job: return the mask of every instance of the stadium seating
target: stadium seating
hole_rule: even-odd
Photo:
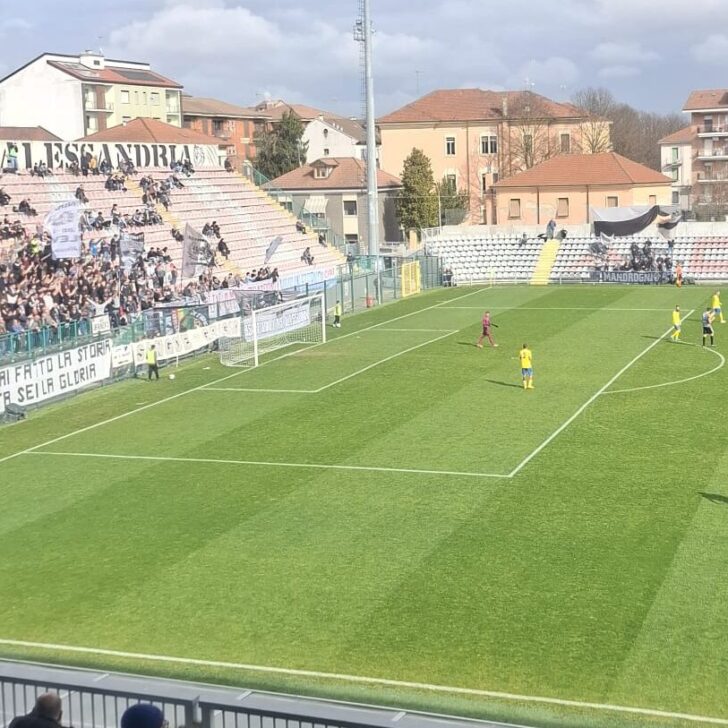
[[[443,266],[451,268],[457,284],[490,280],[502,282],[531,280],[543,242],[533,237],[523,246],[519,247],[520,236],[479,236],[472,234],[465,236],[450,233],[427,241],[427,251],[442,258]],[[681,262],[686,276],[697,281],[728,280],[728,241],[725,236],[679,236],[675,238],[672,259],[674,263]],[[560,244],[549,278],[550,282],[574,282],[588,280],[596,265],[602,262],[589,248],[600,239],[591,236],[566,237]],[[650,238],[655,258],[669,255],[667,243],[657,234],[617,238],[610,242],[607,260],[610,267],[617,267],[630,257],[630,246],[635,242],[641,247]]]
[[[343,262],[343,256],[335,248],[319,246],[317,236],[296,231],[295,219],[273,199],[238,175],[228,173],[221,169],[199,170],[189,178],[182,176],[183,189],[172,189],[169,213],[156,205],[165,222],[161,225],[143,227],[146,247],[167,247],[175,265],[182,267],[182,244],[171,237],[170,230],[173,225],[183,231],[186,222],[200,230],[206,222],[216,221],[231,252],[224,271],[244,272],[262,267],[266,250],[272,239],[280,236],[283,240],[269,266],[278,266],[282,287],[301,276],[335,267]],[[3,175],[0,184],[12,198],[10,206],[0,207],[0,216],[7,214],[11,220],[19,218],[30,232],[57,203],[71,199],[78,185],[82,183],[89,202],[86,209],[101,211],[106,219],[113,204],[117,204],[122,215],[143,207],[138,180],[142,174],[150,174],[159,182],[170,174],[166,169],[145,169],[127,181],[127,191],[112,192],[104,189],[105,176],[76,177],[65,172],[43,179],[26,175]],[[11,208],[27,197],[39,216],[31,218],[12,213]],[[300,260],[305,247],[310,247],[315,260],[314,266],[310,266]],[[85,235],[92,238],[111,237],[112,231],[106,230]]]

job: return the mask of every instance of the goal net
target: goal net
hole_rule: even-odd
[[[301,298],[270,306],[259,307],[241,304],[241,335],[237,337],[226,337],[219,340],[220,362],[226,366],[258,366],[261,355],[296,344],[313,344],[322,343],[326,340],[324,300],[322,294],[309,297]]]

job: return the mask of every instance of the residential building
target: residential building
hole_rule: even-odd
[[[181,85],[153,71],[148,63],[108,59],[99,53],[87,51],[79,55],[69,55],[45,53],[0,79],[0,126],[42,126],[63,139],[74,139],[124,123],[138,117],[147,117],[181,127]]]
[[[380,163],[383,168],[401,172],[405,160],[414,148],[420,148],[431,161],[436,181],[447,178],[460,189],[468,193],[470,201],[470,222],[493,223],[492,188],[499,180],[534,166],[545,159],[562,154],[604,151],[609,148],[609,122],[588,117],[584,112],[571,104],[559,103],[529,91],[511,91],[499,92],[477,89],[436,90],[379,119],[378,126],[381,137]]]
[[[693,177],[693,166],[694,148],[698,139],[697,133],[694,127],[689,126],[665,137],[659,141],[661,154],[661,169],[672,181],[671,203],[684,211],[690,210],[692,205]],[[702,179],[700,183],[706,183]]]
[[[269,115],[272,123],[278,122],[287,111],[296,114],[306,126],[302,140],[308,144],[306,163],[310,163],[324,157],[353,157],[359,159],[366,159],[366,130],[358,121],[312,107],[299,104],[288,104],[281,100],[269,100],[257,105],[256,109]]]
[[[183,123],[184,127],[218,138],[225,150],[228,158],[237,169],[241,169],[244,162],[253,160],[256,154],[255,143],[255,134],[262,131],[271,118],[269,114],[255,109],[238,106],[214,99],[182,95]]]
[[[560,155],[547,160],[530,169],[495,183],[496,213],[498,224],[546,225],[552,218],[559,226],[591,223],[591,208],[603,208],[639,205],[670,205],[672,197],[672,180],[663,174],[613,152]]]
[[[728,89],[693,90],[683,107],[683,112],[690,114],[690,126],[678,133],[678,143],[670,137],[660,140],[663,170],[668,172],[675,178],[676,186],[680,199],[688,202],[682,207],[690,211],[698,219],[722,218],[728,214]],[[674,147],[677,147],[677,161],[673,161]]]
[[[362,160],[349,157],[336,158],[326,157],[315,161],[272,180],[272,186],[282,190],[288,196],[279,197],[279,201],[296,210],[303,208],[307,213],[314,229],[325,229],[327,225],[351,247],[360,246],[361,252],[366,252],[366,243],[368,236],[366,174],[366,165]],[[378,169],[380,240],[385,241],[399,241],[401,237],[396,212],[396,198],[402,186],[399,178]]]

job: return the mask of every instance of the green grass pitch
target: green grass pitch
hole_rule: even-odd
[[[192,361],[159,382],[128,381],[37,412],[24,423],[0,429],[0,655],[192,678],[550,726],[668,726],[728,724],[728,367],[723,367],[728,328],[716,323],[716,349],[701,348],[699,316],[713,291],[702,287],[447,288],[345,319],[324,346],[274,353],[257,370],[226,370],[211,356]],[[535,391],[522,391],[517,353],[524,341],[534,350]],[[498,349],[475,349],[483,310],[493,313]],[[676,302],[687,315],[681,346],[664,340]]]

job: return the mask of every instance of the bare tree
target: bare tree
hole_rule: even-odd
[[[608,89],[601,88],[586,88],[575,93],[571,101],[595,119],[601,119],[611,122],[611,142],[613,150],[625,156],[659,171],[661,165],[660,160],[659,139],[686,126],[684,119],[677,113],[662,115],[656,113],[639,111],[627,104],[618,102]],[[597,148],[603,145],[596,128],[587,133],[584,143],[588,147]]]
[[[526,91],[512,98],[507,116],[510,120],[507,124],[507,133],[504,137],[506,149],[502,150],[500,169],[504,177],[530,168],[549,158],[559,151],[558,143],[552,131],[551,117],[541,98],[530,92]]]

